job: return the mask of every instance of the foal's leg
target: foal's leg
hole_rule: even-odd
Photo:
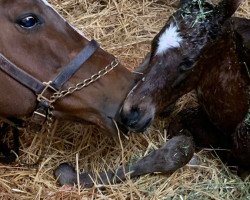
[[[193,143],[192,138],[183,135],[171,138],[165,145],[139,160],[135,163],[122,167],[120,167],[114,171],[101,172],[95,175],[91,173],[86,172],[79,175],[80,183],[82,185],[85,187],[92,187],[94,184],[93,180],[96,180],[96,184],[102,184],[102,185],[118,183],[126,180],[127,175],[131,178],[136,177],[143,175],[157,172],[166,173],[172,173],[185,165],[189,162],[193,155],[194,151],[194,147]],[[55,175],[61,185],[72,185],[77,183],[77,174],[74,168],[70,165],[66,163],[62,163],[55,171]]]
[[[210,120],[208,116],[204,110],[200,107],[195,107],[197,108],[191,108],[183,110],[177,114],[177,115],[172,121],[169,126],[169,134],[172,136],[182,134],[188,134],[186,133],[192,134],[195,143],[197,147],[202,147],[229,148],[231,147],[231,143],[230,139],[214,126],[214,125]],[[187,131],[184,130],[189,130]]]
[[[209,118],[205,112],[201,107],[196,108],[187,109],[180,112],[174,120],[170,123],[169,130],[169,134],[172,136],[179,134],[192,134],[195,142],[196,146],[203,147],[208,147],[225,148],[231,151],[219,151],[215,152],[220,156],[220,158],[224,161],[231,165],[235,165],[239,166],[239,175],[242,177],[249,175],[250,171],[250,126],[243,122],[238,125],[236,129],[231,138],[229,138],[219,130],[211,123]]]
[[[216,151],[216,155],[218,155],[223,162],[227,163],[230,161],[231,153],[230,149],[232,148],[232,143],[229,137],[225,135],[219,130],[213,124],[206,113],[200,106],[196,108],[191,108],[181,111],[172,121],[169,126],[169,132],[170,136],[174,136],[180,134],[188,135],[192,135],[196,147],[203,147],[221,149]]]

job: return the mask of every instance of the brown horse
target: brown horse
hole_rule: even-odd
[[[25,0],[21,1],[9,0],[0,0],[0,22],[1,26],[0,33],[0,91],[1,95],[0,102],[0,116],[5,119],[10,118],[17,118],[30,117],[36,108],[35,116],[40,117],[47,117],[48,109],[52,109],[54,117],[83,122],[93,123],[110,132],[115,133],[116,129],[113,123],[122,102],[125,98],[126,94],[134,80],[132,73],[121,65],[114,56],[108,53],[98,46],[95,41],[89,41],[60,16],[45,0]]]
[[[172,15],[164,27],[154,39],[152,43],[151,56],[145,60],[144,65],[148,66],[143,78],[131,91],[128,95],[121,110],[121,120],[130,130],[137,131],[142,131],[148,127],[153,120],[156,114],[162,112],[180,97],[193,89],[196,89],[199,102],[202,108],[193,110],[183,111],[170,127],[170,131],[173,135],[180,130],[185,129],[189,130],[194,137],[197,146],[209,145],[229,148],[232,150],[231,157],[238,164],[249,169],[250,163],[250,135],[249,131],[250,127],[249,118],[249,67],[250,62],[249,58],[250,38],[250,20],[235,18],[230,18],[241,2],[240,0],[221,1],[216,7],[201,0],[195,1],[187,0],[181,2],[180,8]]]

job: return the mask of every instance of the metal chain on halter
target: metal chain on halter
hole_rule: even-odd
[[[74,86],[68,88],[68,89],[57,92],[54,93],[50,98],[50,102],[52,103],[56,101],[56,100],[66,96],[80,90],[101,78],[114,69],[119,63],[118,59],[115,59],[108,65],[103,69],[101,70],[97,73],[93,75],[89,78],[84,80],[84,81],[78,83]]]
[[[66,96],[82,89],[88,86],[92,83],[98,80],[102,77],[104,76],[118,66],[119,62],[117,58],[109,64],[104,68],[91,76],[90,78],[86,79],[81,82],[78,83],[74,86],[70,87],[67,89],[57,92],[53,93],[49,100],[48,99],[49,105],[48,113],[47,115],[45,127],[46,136],[45,137],[45,142],[49,140],[49,136],[51,137],[50,139],[50,143],[47,145],[43,145],[41,151],[41,153],[36,162],[29,164],[31,163],[25,163],[18,159],[18,163],[23,166],[28,166],[26,167],[32,168],[37,167],[42,161],[47,154],[49,150],[49,146],[51,145],[51,140],[53,135],[51,135],[53,131],[52,132],[52,128],[54,120],[53,113],[54,107],[52,104],[57,100]],[[19,158],[18,155],[17,158]]]

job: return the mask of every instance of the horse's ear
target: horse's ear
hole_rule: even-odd
[[[231,17],[235,12],[240,5],[243,1],[244,0],[222,0],[218,5],[217,7],[219,11],[219,12],[223,13],[224,20],[225,19],[227,19]]]

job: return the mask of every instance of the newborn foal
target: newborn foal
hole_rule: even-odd
[[[170,133],[173,135],[179,134],[179,130],[186,129],[193,135],[197,146],[208,146],[228,148],[232,151],[227,161],[232,161],[243,168],[249,169],[250,165],[250,136],[249,97],[250,35],[250,21],[246,19],[234,18],[230,18],[240,4],[242,0],[222,0],[216,7],[202,0],[182,0],[180,8],[169,19],[165,26],[154,39],[152,43],[151,56],[145,65],[149,65],[143,79],[131,90],[126,99],[120,113],[123,124],[133,131],[143,131],[150,125],[156,114],[163,112],[163,111],[180,97],[193,89],[197,91],[198,98],[201,108],[190,111],[184,111],[178,115],[180,119],[174,121],[170,127]]]

